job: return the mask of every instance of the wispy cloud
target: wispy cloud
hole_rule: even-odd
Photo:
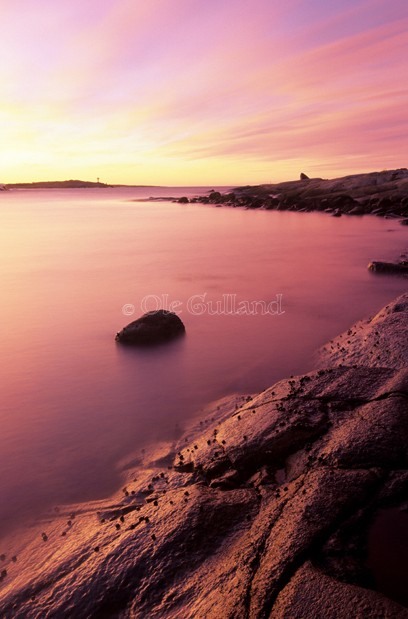
[[[300,164],[332,173],[404,165],[407,152],[407,58],[408,6],[405,0],[345,0],[341,3],[329,3],[318,0],[290,0],[284,4],[267,0],[207,0],[153,0],[149,2],[117,1],[41,0],[3,0],[0,79],[2,94],[0,163],[9,179],[27,176],[21,167],[39,160],[34,172],[45,178],[93,174],[96,169],[115,182],[150,182],[162,173],[164,182],[203,182],[214,168],[219,182],[258,182],[269,168],[277,178],[297,175]],[[132,177],[136,163],[146,176]]]

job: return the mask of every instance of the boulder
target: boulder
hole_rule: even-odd
[[[399,274],[401,275],[408,274],[408,266],[402,263],[391,263],[379,261],[373,261],[369,263],[368,268],[371,271],[381,273]]]
[[[362,215],[365,213],[365,209],[360,205],[354,207],[349,211],[348,212],[349,215]]]
[[[145,346],[158,344],[172,340],[184,334],[185,330],[184,324],[178,316],[174,313],[162,309],[160,310],[148,312],[138,319],[125,326],[122,330],[118,332],[115,339],[120,343]]]
[[[356,201],[350,195],[346,194],[339,194],[341,195],[337,195],[333,200],[334,207],[341,208],[343,212],[347,212],[357,205]]]
[[[300,175],[300,180],[310,180],[308,176],[302,172]]]

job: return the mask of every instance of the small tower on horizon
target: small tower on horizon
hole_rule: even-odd
[[[100,179],[98,176],[97,178],[97,182],[99,185],[100,181]]]

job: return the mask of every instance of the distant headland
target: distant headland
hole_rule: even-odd
[[[63,181],[43,181],[27,183],[25,182],[5,184],[1,186],[6,189],[61,189],[65,188],[69,189],[76,188],[106,188],[114,186],[105,183],[77,180],[67,180]]]

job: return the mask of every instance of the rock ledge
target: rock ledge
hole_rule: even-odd
[[[306,617],[333,619],[354,617],[399,619],[408,618],[407,598],[398,597],[392,588],[385,590],[369,559],[373,551],[370,532],[379,510],[408,508],[408,352],[406,342],[408,323],[408,294],[404,294],[369,320],[362,321],[324,347],[320,354],[320,370],[279,382],[255,397],[226,398],[193,425],[177,444],[146,455],[135,473],[133,465],[122,494],[108,501],[79,506],[67,527],[67,512],[44,521],[28,541],[20,538],[5,553],[4,567],[7,573],[0,585],[0,617],[23,619],[90,617],[209,619],[302,619]],[[18,562],[7,559],[18,552]]]

